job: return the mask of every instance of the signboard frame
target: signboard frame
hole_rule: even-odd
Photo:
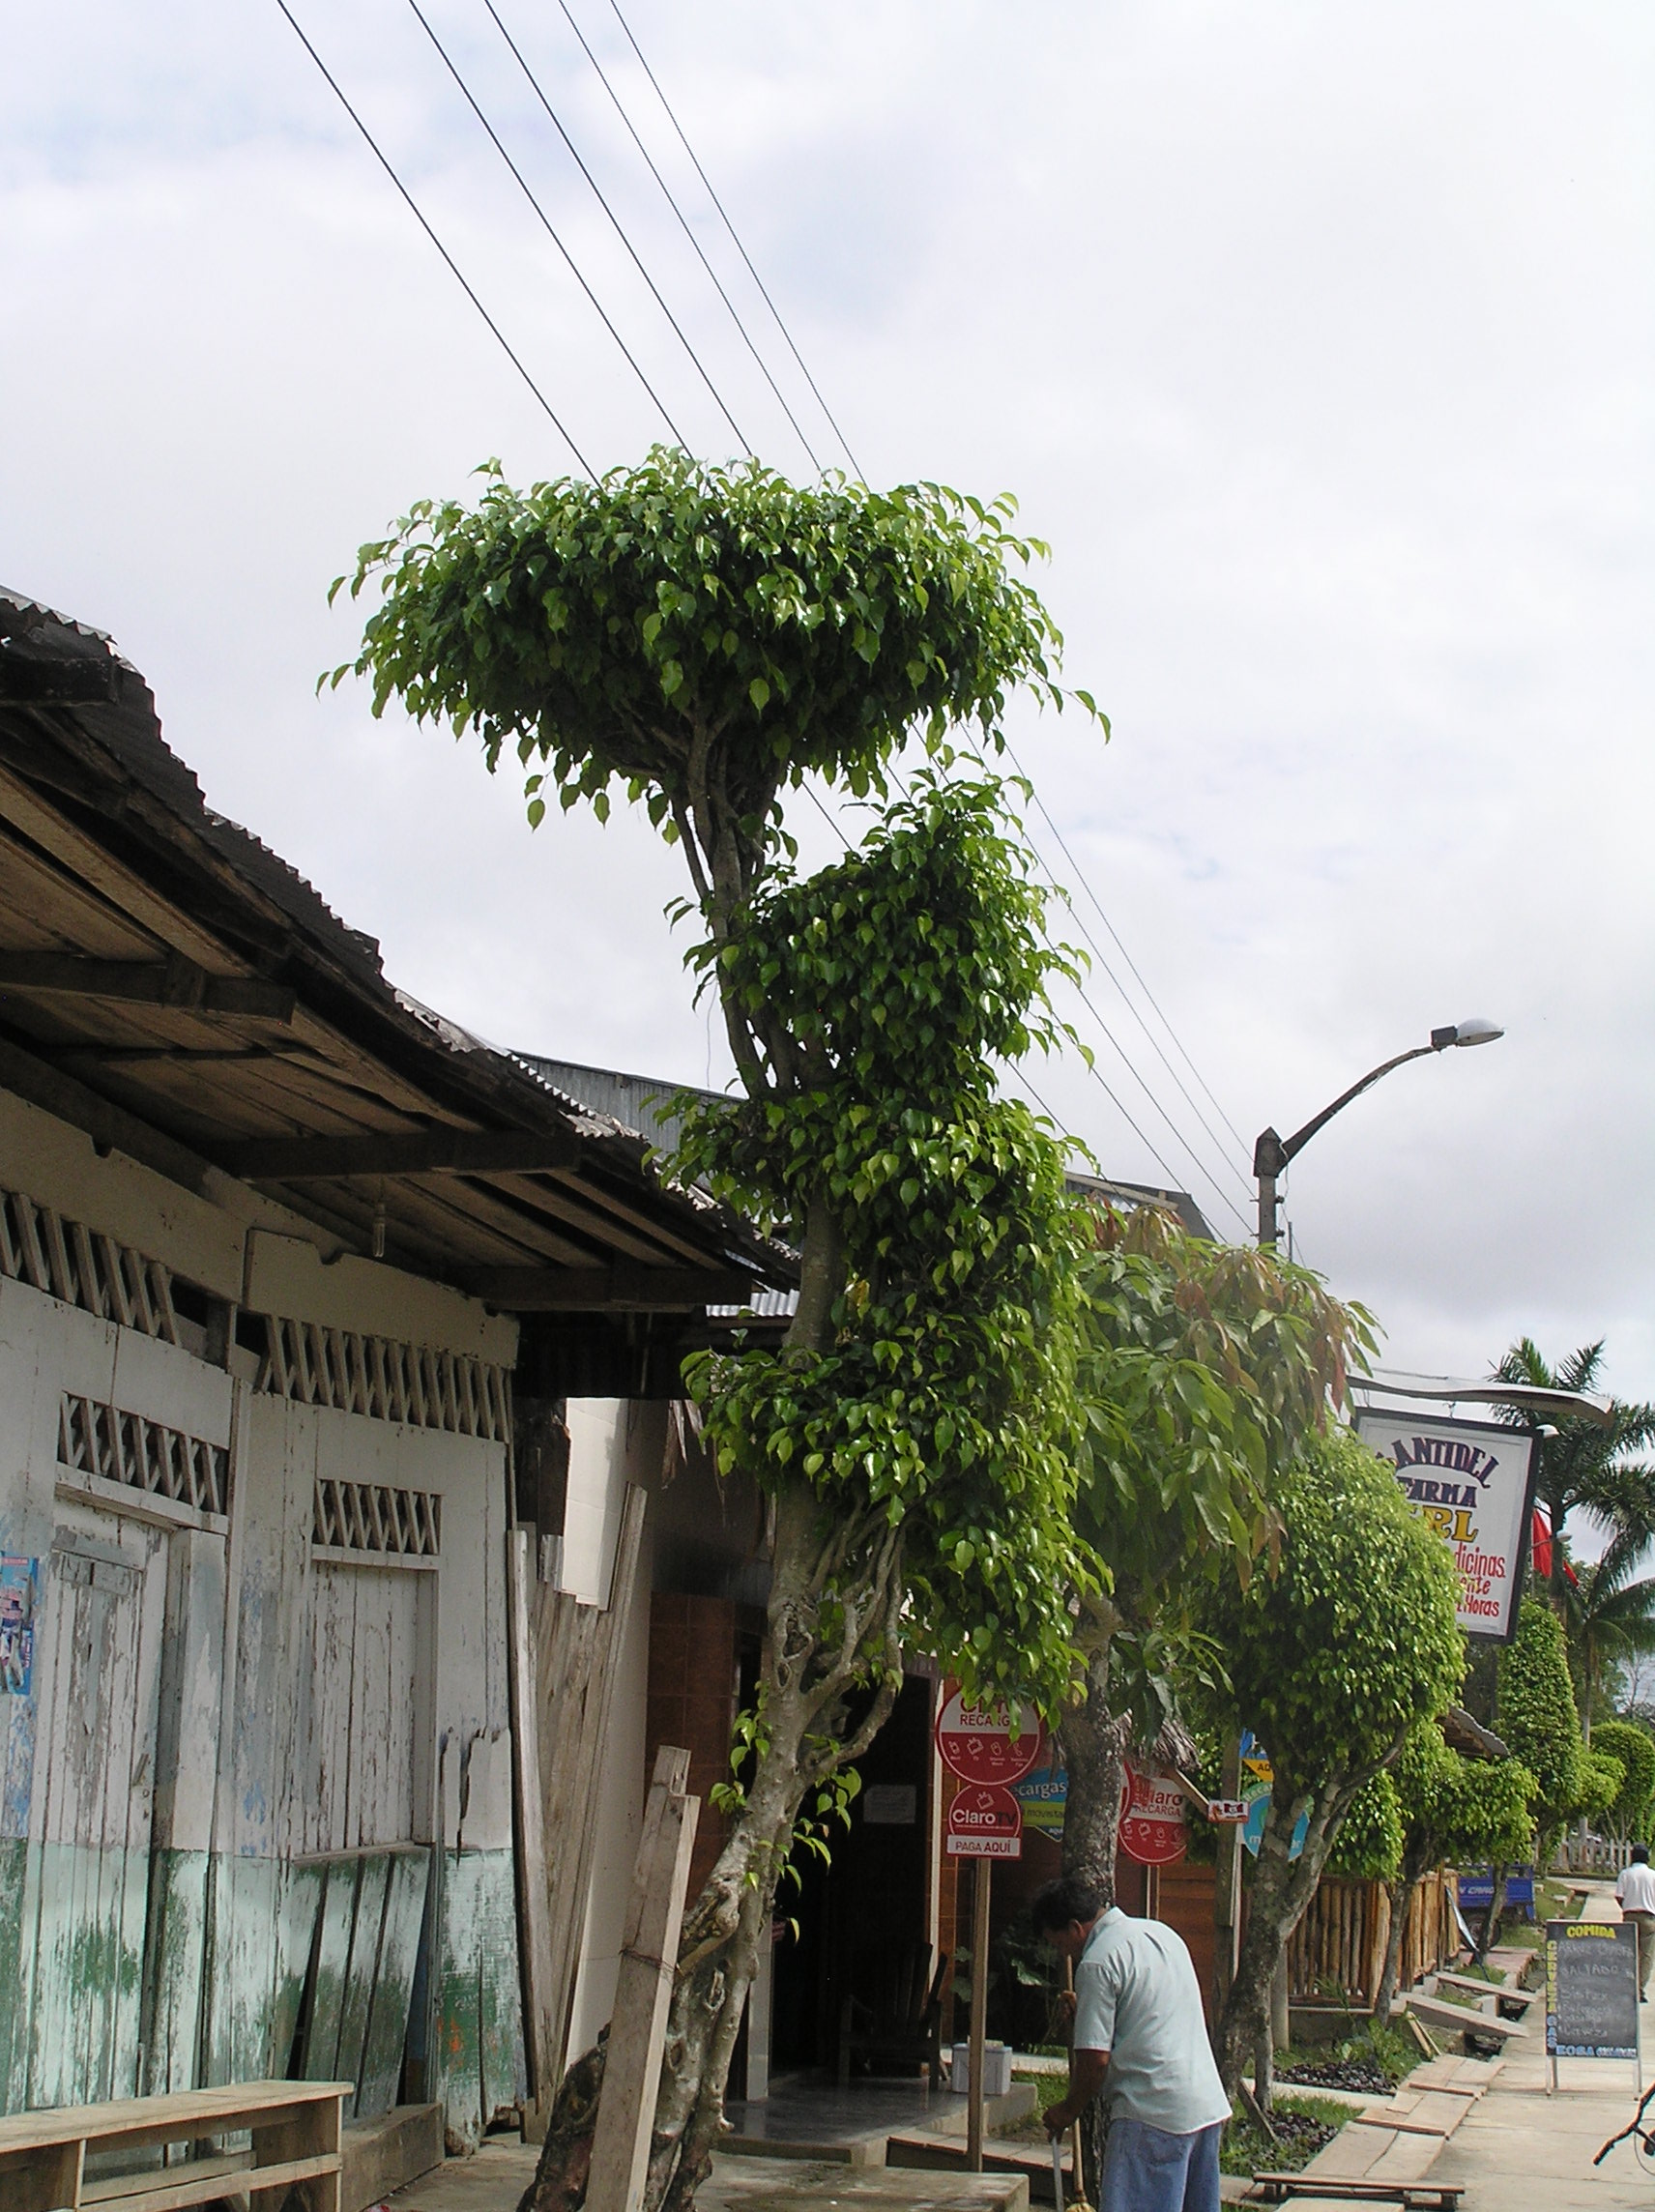
[[[1553,1920],[1546,1926],[1546,2050],[1551,2071],[1548,2094],[1557,2091],[1559,2058],[1566,2056],[1631,2060],[1640,2086],[1642,2081],[1638,1929],[1629,1922],[1612,1923]],[[1607,1940],[1614,1943],[1618,1958],[1630,1957],[1626,1985],[1631,1992],[1632,2040],[1611,2045],[1564,2043],[1558,2039],[1558,1958],[1570,1956],[1570,1945],[1590,1941],[1595,1945]]]
[[[1527,1578],[1532,1542],[1533,1512],[1540,1467],[1541,1429],[1494,1422],[1466,1420],[1437,1412],[1417,1412],[1369,1405],[1358,1407],[1352,1419],[1355,1432],[1401,1480],[1410,1463],[1399,1463],[1376,1439],[1376,1432],[1397,1433],[1464,1443],[1474,1452],[1483,1448],[1474,1440],[1485,1439],[1506,1447],[1527,1445],[1527,1465],[1522,1481],[1522,1503],[1515,1529],[1515,1561],[1506,1582],[1510,1594],[1503,1627],[1480,1626],[1476,1616],[1457,1614],[1458,1624],[1474,1644],[1502,1646],[1513,1642]],[[1444,1530],[1443,1541],[1453,1549],[1454,1539]]]

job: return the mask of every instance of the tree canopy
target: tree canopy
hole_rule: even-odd
[[[1581,1808],[1588,1786],[1584,1749],[1568,1665],[1562,1624],[1551,1607],[1536,1598],[1525,1598],[1521,1605],[1516,1636],[1500,1654],[1497,1671],[1497,1709],[1500,1733],[1514,1754],[1537,1780],[1535,1816],[1541,1829],[1542,1848]]]
[[[1095,1572],[1072,1527],[1077,1284],[1086,1217],[1066,1191],[1060,1150],[1020,1103],[998,1098],[994,1056],[1017,1057],[1041,1033],[1044,978],[1053,961],[1040,933],[1041,900],[1004,829],[993,779],[947,784],[924,776],[856,853],[806,880],[779,866],[750,901],[740,940],[718,963],[722,987],[745,1007],[766,997],[789,1036],[805,1087],[784,1096],[690,1107],[677,1165],[757,1220],[780,1226],[825,1205],[838,1226],[829,1340],[820,1348],[700,1354],[687,1371],[722,1464],[743,1466],[767,1487],[802,1479],[841,1528],[900,1528],[912,1602],[907,1636],[983,1688],[1034,1695],[1055,1711],[1074,1677],[1068,1617],[1053,1591],[1094,1586]]]
[[[689,961],[718,1001],[746,1098],[689,1113],[678,1167],[798,1240],[801,1289],[784,1344],[705,1356],[689,1376],[720,1461],[749,1470],[774,1500],[769,1627],[757,1703],[738,1732],[749,1757],[726,1793],[733,1823],[705,1888],[685,1915],[645,2200],[681,2212],[707,2169],[737,2030],[797,1822],[833,1800],[836,1777],[884,1722],[900,1681],[900,1640],[929,1641],[970,1678],[1061,1699],[1074,1663],[1057,1592],[1089,1587],[1093,1572],[1072,1529],[1075,1221],[1057,1146],[1023,1108],[999,1099],[995,1062],[1053,1037],[1043,985],[1063,958],[1048,946],[1002,784],[960,760],[948,733],[963,724],[992,752],[1008,692],[1021,684],[1056,706],[1058,633],[1019,570],[1044,549],[1010,533],[1011,503],[985,505],[935,485],[796,487],[754,462],[721,470],[659,450],[639,469],[513,490],[491,466],[477,505],[423,501],[360,555],[350,590],[381,586],[356,666],[387,702],[477,734],[491,771],[509,746],[525,766],[530,821],[585,802],[603,819],[616,784],[683,854],[704,933]],[[810,880],[798,877],[782,795],[810,775],[886,803],[858,851]],[[573,2073],[532,2195],[564,2202],[582,2157]],[[917,733],[936,770],[890,805],[890,756]]]
[[[1217,1583],[1209,1617],[1225,1654],[1234,1718],[1254,1728],[1271,1759],[1273,1782],[1239,1965],[1221,2027],[1221,2063],[1232,2085],[1251,2054],[1267,2095],[1270,2052],[1267,1994],[1281,1949],[1307,1906],[1340,1828],[1364,1787],[1395,1756],[1411,1729],[1442,1712],[1459,1688],[1466,1649],[1456,1620],[1458,1579],[1447,1548],[1408,1509],[1387,1469],[1348,1428],[1311,1439],[1271,1490],[1284,1528],[1280,1571],[1248,1584]],[[1290,1840],[1301,1812],[1307,1816],[1306,1839],[1298,1860],[1289,1860]]]
[[[1593,1752],[1612,1759],[1621,1766],[1621,1785],[1605,1810],[1615,1833],[1626,1838],[1643,1838],[1655,1807],[1655,1740],[1646,1729],[1635,1722],[1616,1720],[1600,1723],[1592,1737]]]
[[[1582,1506],[1614,1522],[1617,1509],[1628,1503],[1628,1479],[1643,1494],[1645,1517],[1655,1518],[1655,1467],[1628,1457],[1655,1444],[1655,1406],[1613,1400],[1609,1426],[1585,1415],[1561,1415],[1550,1424],[1554,1432],[1541,1439],[1535,1494],[1547,1512],[1554,1538],[1564,1538],[1569,1517]],[[1511,1346],[1496,1367],[1495,1380],[1553,1389],[1582,1391],[1597,1387],[1606,1349],[1602,1340],[1577,1349],[1553,1368],[1528,1336]],[[1568,1552],[1563,1542],[1553,1542],[1550,1582],[1553,1603],[1561,1608],[1567,1598]],[[1524,1428],[1535,1418],[1527,1410],[1513,1407],[1499,1416]]]

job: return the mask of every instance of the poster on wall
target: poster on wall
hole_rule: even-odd
[[[38,1561],[31,1557],[0,1556],[0,1694],[27,1698],[32,1694],[32,1685]]]
[[[1366,1444],[1391,1466],[1408,1505],[1448,1546],[1460,1577],[1459,1625],[1471,1636],[1505,1643],[1513,1636],[1526,1553],[1539,1438],[1531,1431],[1428,1415],[1420,1416],[1364,1408],[1356,1413],[1354,1426]]]

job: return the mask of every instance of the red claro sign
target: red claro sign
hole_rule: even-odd
[[[1041,1755],[1044,1732],[1033,1706],[1024,1705],[1013,1737],[1013,1711],[1003,1700],[982,1704],[965,1703],[956,1684],[946,1683],[935,1729],[937,1749],[944,1766],[960,1780],[1007,1790],[1033,1770]]]
[[[1183,1795],[1176,1782],[1142,1772],[1128,1761],[1118,1829],[1118,1848],[1135,1862],[1151,1867],[1174,1863],[1184,1856],[1187,1839]]]
[[[1013,1859],[1021,1857],[1022,1808],[1010,1790],[997,1786],[968,1784],[962,1787],[948,1809],[946,1848],[949,1855]]]

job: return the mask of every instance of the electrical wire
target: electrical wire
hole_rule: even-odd
[[[1089,883],[1040,795],[1009,745],[1005,749],[1019,774],[1029,786],[1035,804],[1044,818],[1067,862],[1171,1039],[1247,1161],[1251,1160],[1251,1150],[1225,1112],[1156,1000]],[[1215,1143],[1220,1141],[1202,1117],[1160,1047],[1136,1008],[1132,1009],[1147,1037],[1157,1052]],[[1132,1003],[1105,962],[1105,968],[1129,1006]],[[1077,916],[1077,924],[1085,933],[1085,924]],[[1089,943],[1097,950],[1094,940],[1087,933]],[[1104,958],[1099,950],[1100,963]]]
[[[595,481],[596,473],[537,382],[459,268],[298,21],[286,0],[275,2],[385,172],[510,362],[585,473]]]
[[[598,60],[566,0],[559,0],[559,5],[589,62],[722,302],[752,357],[818,474],[824,465],[749,333],[740,314],[702,247],[676,197],[637,130],[626,107]],[[485,0],[494,15],[492,0]]]
[[[660,291],[543,89],[541,83],[491,0],[483,3],[535,94],[674,332],[743,451],[752,456],[753,448]]]
[[[610,0],[611,8],[713,205],[716,210],[807,384],[845,452],[857,477],[865,480],[864,473],[835,417],[828,407],[786,324],[768,290],[640,46],[617,0]]]
[[[429,223],[287,6],[287,0],[277,0],[277,5],[399,192],[581,465],[590,476],[595,473]],[[508,167],[544,228],[556,246],[634,372],[642,382],[673,435],[681,445],[685,443],[664,402],[649,381],[553,225],[417,0],[408,0],[414,15],[495,147]],[[644,266],[621,224],[547,99],[534,73],[491,1],[483,1],[549,117],[719,406],[727,422],[743,446],[748,444],[697,355]],[[616,1],[611,0],[612,8],[721,218],[798,363],[854,466],[860,472],[857,459],[819,390],[760,277],[634,37]],[[1013,752],[1006,747],[1016,771],[1028,782],[1034,800],[1064,855],[1163,1025],[1233,1135],[1236,1134],[1144,979],[1081,869],[1049,810]],[[1220,1183],[1212,1179],[1210,1172],[1184,1136],[1096,1008],[1083,985],[1076,991],[1100,1031],[1188,1156],[1202,1179],[1212,1181],[1213,1191],[1244,1226],[1247,1226],[1239,1208],[1236,1208]],[[1198,1119],[1214,1143],[1220,1143],[1079,916],[1075,919],[1102,965]],[[1110,1085],[1089,1061],[1088,1072],[1174,1185],[1180,1179]],[[645,159],[650,160],[615,92],[604,77],[566,5],[565,12]],[[808,796],[848,851],[852,850],[842,827],[828,812],[815,790],[805,786]],[[757,351],[739,315],[735,316],[745,339],[757,358]],[[1023,1077],[1027,1088],[1050,1116],[1051,1110]],[[798,433],[812,458],[816,458],[800,429]],[[652,170],[664,190],[667,189],[651,161]],[[906,793],[906,786],[899,775],[893,774],[896,783]],[[737,314],[726,294],[721,293],[734,315]],[[684,221],[675,200],[672,202],[682,223]],[[797,422],[789,410],[789,419],[798,430]],[[776,391],[773,378],[768,378]],[[1056,881],[1046,869],[1049,880]]]
[[[622,336],[531,188],[498,135],[417,0],[407,2],[465,99],[513,176],[540,222],[666,423],[677,445],[687,450],[687,444],[666,406]]]

